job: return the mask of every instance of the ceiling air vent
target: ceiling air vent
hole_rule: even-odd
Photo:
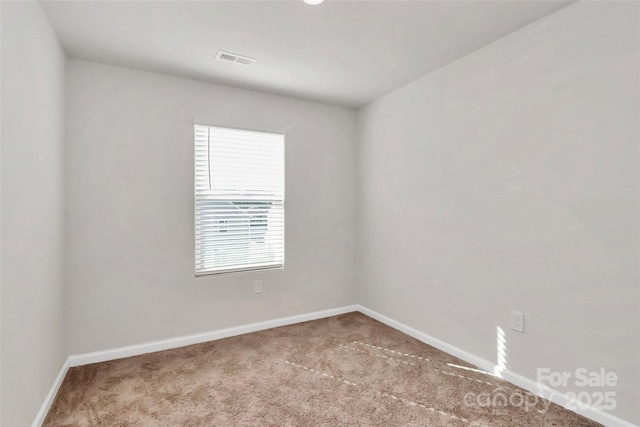
[[[228,52],[222,51],[218,51],[216,57],[217,59],[230,62],[236,63],[247,66],[251,66],[255,63],[255,59],[248,57],[235,54]]]

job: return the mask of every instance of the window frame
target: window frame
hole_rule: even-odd
[[[195,278],[202,278],[213,275],[228,274],[249,273],[259,271],[281,270],[285,269],[286,255],[286,151],[287,129],[259,128],[248,126],[244,126],[221,124],[207,120],[197,119],[193,123],[193,132],[191,141],[193,150],[192,155],[194,178],[192,184],[194,213],[193,211],[194,227],[194,260],[193,265],[195,269]],[[282,199],[280,202],[282,206],[282,249],[281,253],[282,259],[281,263],[268,265],[242,266],[201,271],[198,270],[198,258],[197,251],[199,242],[197,232],[198,221],[197,217],[198,211],[198,198],[196,188],[196,135],[196,130],[198,126],[205,127],[211,127],[239,131],[275,134],[282,137]]]

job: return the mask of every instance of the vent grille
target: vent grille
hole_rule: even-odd
[[[252,66],[255,62],[256,59],[223,51],[218,51],[216,57],[217,59],[230,62],[236,63],[247,66]]]

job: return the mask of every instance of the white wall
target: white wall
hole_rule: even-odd
[[[63,258],[64,254],[64,161],[64,55],[38,2],[3,2],[1,21],[2,87],[1,222],[1,279],[2,287],[1,328],[2,346],[1,387],[2,417],[0,424],[9,427],[30,425],[67,356],[65,335]]]
[[[579,2],[475,52],[376,101],[360,111],[358,211],[362,304],[482,358],[496,362],[496,327],[506,330],[507,368],[535,380],[537,367],[561,371],[604,368],[619,374],[615,415],[640,424],[640,320],[638,259],[638,186],[639,99],[638,6],[636,2]],[[525,312],[525,334],[509,331],[509,310]]]
[[[69,290],[69,354],[95,351],[342,306],[356,302],[352,291],[355,257],[355,114],[352,110],[76,60],[67,63],[67,270]],[[286,131],[286,257],[284,270],[194,277],[193,118],[203,118],[219,125]],[[263,279],[264,293],[253,294],[253,279]]]

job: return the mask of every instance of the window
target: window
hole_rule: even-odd
[[[284,135],[279,134],[195,125],[195,275],[282,267],[284,263]]]

